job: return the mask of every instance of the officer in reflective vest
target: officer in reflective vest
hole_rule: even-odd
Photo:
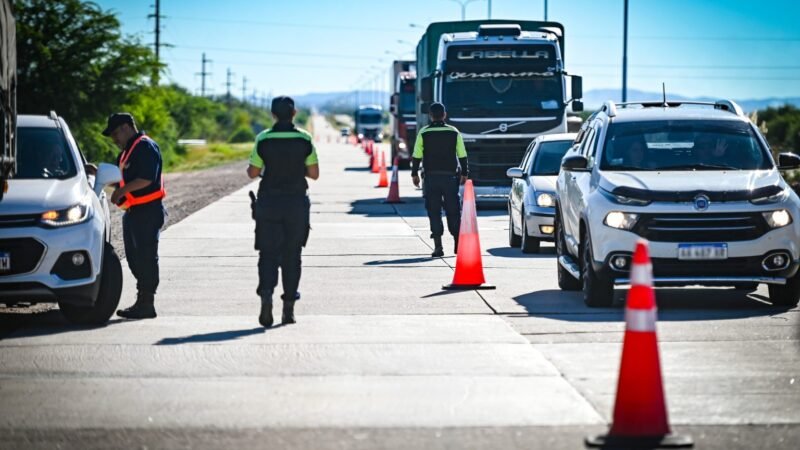
[[[162,160],[159,147],[153,140],[137,129],[132,115],[125,113],[115,113],[110,116],[106,128],[102,134],[111,138],[121,150],[117,162],[122,174],[122,179],[111,197],[111,202],[125,210],[122,221],[125,252],[129,267],[137,282],[137,297],[133,306],[116,312],[121,317],[131,319],[155,318],[154,298],[159,282],[158,245],[160,230],[164,223],[166,213],[162,201],[166,194],[162,176]]]
[[[445,123],[446,115],[444,104],[436,102],[430,105],[429,112],[431,123],[419,131],[412,156],[412,181],[416,187],[420,187],[419,168],[421,163],[424,170],[424,191],[425,206],[428,214],[434,246],[432,257],[440,257],[444,255],[441,238],[444,231],[441,217],[443,206],[447,220],[448,229],[455,241],[454,252],[457,253],[460,222],[459,184],[465,184],[468,174],[467,154],[462,136],[458,129]]]
[[[319,166],[316,151],[309,133],[296,127],[292,122],[296,113],[294,101],[290,97],[280,96],[272,100],[271,111],[276,122],[273,127],[258,134],[246,173],[251,179],[261,176],[255,210],[257,247],[260,253],[258,262],[259,282],[257,292],[261,300],[259,323],[266,328],[273,325],[272,300],[273,293],[278,281],[278,269],[281,268],[283,309],[282,324],[295,323],[294,306],[297,297],[301,271],[301,251],[308,238],[310,213],[310,203],[307,193],[307,178],[315,180],[319,178]]]

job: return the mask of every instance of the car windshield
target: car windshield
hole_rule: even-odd
[[[65,140],[59,129],[51,128],[41,128],[19,127],[17,145],[17,169],[15,178],[22,179],[44,179],[48,178],[65,179],[77,175],[77,169],[69,151]]]
[[[532,169],[531,175],[558,175],[562,158],[573,143],[572,139],[563,141],[553,141],[543,142],[539,144]]]
[[[611,171],[664,171],[697,170],[763,170],[772,168],[772,161],[747,122],[728,120],[671,120],[669,121],[657,121],[612,123],[608,129],[601,161],[601,169]]]

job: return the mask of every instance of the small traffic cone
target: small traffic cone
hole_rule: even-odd
[[[626,328],[612,424],[609,434],[586,438],[586,446],[609,448],[684,448],[694,446],[691,437],[671,434],[668,418],[662,380],[656,331],[656,305],[653,287],[652,265],[649,256],[647,241],[641,240],[636,244],[630,276],[631,287],[628,293],[625,312]]]
[[[374,148],[373,143],[371,140],[367,140],[366,143],[366,148],[365,150],[367,154],[372,155],[374,154]]]
[[[495,286],[486,284],[483,272],[478,229],[475,196],[472,180],[467,180],[464,189],[464,196],[462,209],[455,271],[452,283],[441,288],[449,290],[495,289]]]
[[[393,164],[392,173],[392,177],[389,192],[387,197],[383,203],[390,204],[401,203],[405,202],[400,198],[399,193],[398,165],[398,158],[396,157]]]
[[[384,188],[389,186],[387,175],[386,162],[385,157],[385,153],[381,152],[381,160],[379,170],[380,176],[379,174],[379,179],[378,184],[375,188]]]
[[[379,173],[380,169],[379,163],[379,159],[378,154],[379,150],[374,150],[372,153],[372,159],[371,157],[372,164],[371,169],[371,173]]]

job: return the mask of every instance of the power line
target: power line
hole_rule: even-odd
[[[291,56],[308,56],[322,58],[349,59],[370,60],[374,60],[374,57],[359,55],[345,55],[325,53],[315,53],[293,52],[280,51],[260,50],[249,48],[214,47],[205,47],[186,45],[174,45],[170,47],[197,50],[205,50],[224,51],[242,53],[265,54]]]
[[[225,19],[213,18],[191,17],[171,17],[171,19],[176,20],[202,22],[239,24],[264,25],[275,27],[318,29],[329,29],[355,31],[397,31],[408,32],[408,28],[396,28],[396,29],[381,27],[371,27],[344,25],[314,24],[304,23],[279,22],[271,21],[258,21],[238,19]]]
[[[243,65],[269,67],[315,68],[330,69],[355,70],[364,70],[365,66],[344,66],[332,64],[324,65],[300,64],[272,63],[264,63],[244,61],[222,60],[217,62],[222,64]],[[170,61],[183,62],[194,62],[194,59],[180,58],[170,58]]]

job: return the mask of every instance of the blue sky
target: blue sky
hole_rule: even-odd
[[[242,77],[247,77],[248,93],[299,94],[387,86],[389,62],[397,57],[411,58],[422,30],[408,25],[460,19],[461,7],[453,0],[345,0],[333,1],[311,0],[268,1],[244,0],[161,0],[163,19],[162,41],[175,46],[162,50],[162,59],[170,66],[167,78],[198,92],[201,54],[205,51],[213,74],[207,83],[214,93],[225,93],[226,69],[233,70],[234,95],[241,96]],[[791,0],[629,0],[629,88],[659,92],[663,80],[669,92],[690,96],[753,98],[800,96],[800,2]],[[569,71],[584,76],[584,89],[620,88],[621,78],[623,0],[549,0],[549,19],[564,23],[566,39],[566,66]],[[116,12],[125,33],[138,36],[143,42],[153,42],[153,22],[146,17],[154,0],[95,0],[102,7]],[[544,12],[543,0],[492,0],[492,18],[541,20]],[[467,19],[487,18],[487,0],[477,0],[467,5]]]

